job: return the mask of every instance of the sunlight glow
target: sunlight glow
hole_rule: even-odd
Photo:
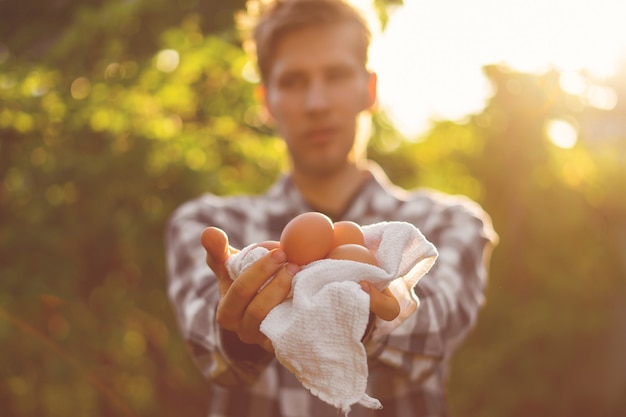
[[[626,56],[626,32],[623,28],[623,18],[626,14],[626,3],[622,0],[552,0],[545,2],[523,2],[512,0],[477,0],[470,2],[459,2],[454,0],[420,1],[408,0],[392,14],[385,32],[375,35],[372,45],[371,66],[379,74],[379,102],[402,131],[410,136],[424,132],[433,118],[457,120],[481,110],[493,93],[482,71],[483,66],[490,64],[504,64],[517,70],[527,72],[543,72],[552,67],[569,74],[560,81],[569,93],[579,93],[587,88],[576,79],[574,73],[584,70],[597,77],[606,77],[615,72],[620,56]],[[593,93],[594,106],[605,108],[612,103],[610,93]]]
[[[578,138],[578,133],[576,127],[569,122],[561,119],[556,119],[549,121],[546,127],[546,133],[551,142],[558,147],[565,149],[571,149],[576,145]]]
[[[180,59],[179,53],[173,49],[164,49],[159,52],[156,57],[156,61],[155,66],[159,71],[168,73],[174,71],[178,67]]]
[[[599,109],[609,111],[614,109],[617,104],[618,98],[617,93],[611,88],[603,86],[592,86],[587,90],[586,97],[591,105]]]
[[[559,79],[559,83],[560,87],[564,92],[575,95],[582,96],[587,88],[587,82],[583,76],[579,72],[571,71],[561,72]]]
[[[72,83],[70,89],[71,94],[74,99],[78,100],[82,100],[86,98],[89,94],[91,90],[91,84],[89,80],[85,77],[77,77]]]

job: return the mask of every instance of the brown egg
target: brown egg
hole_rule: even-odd
[[[328,253],[332,247],[334,235],[333,230],[333,222],[325,215],[318,212],[308,212],[297,216],[288,223],[283,230],[280,239],[280,248],[285,251],[288,261],[292,262],[298,265],[305,265],[316,260],[323,259]]]
[[[374,253],[364,246],[356,244],[345,244],[336,247],[329,252],[326,258],[331,259],[350,260],[365,263],[376,266],[378,266],[378,263],[374,254]]]
[[[334,235],[333,248],[345,244],[355,244],[364,245],[364,236],[362,231],[361,226],[354,222],[348,221],[340,221],[334,223]]]

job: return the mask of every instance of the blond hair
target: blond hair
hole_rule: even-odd
[[[368,53],[371,37],[371,32],[365,19],[355,8],[342,0],[276,0],[269,2],[260,0],[248,1],[247,14],[239,16],[238,21],[241,27],[248,35],[246,49],[255,55],[258,70],[263,81],[267,80],[273,64],[273,54],[277,42],[291,32],[302,28],[330,26],[341,24],[353,24],[360,34],[357,53],[366,68],[368,60]]]

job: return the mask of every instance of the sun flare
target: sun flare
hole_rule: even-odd
[[[583,69],[599,77],[611,75],[615,71],[620,60],[626,58],[626,32],[621,21],[626,14],[626,3],[621,0],[599,0],[592,2],[581,0],[553,0],[546,2],[521,2],[512,0],[460,2],[451,0],[427,1],[406,0],[404,5],[393,12],[387,28],[374,36],[371,57],[371,67],[379,74],[379,101],[400,129],[409,136],[417,135],[426,130],[430,119],[446,119],[457,120],[482,109],[493,91],[482,72],[483,66],[489,64],[505,64],[520,71],[540,72],[552,67],[573,74]],[[610,107],[612,98],[604,92],[598,92],[598,100]],[[353,0],[360,6],[368,2]]]

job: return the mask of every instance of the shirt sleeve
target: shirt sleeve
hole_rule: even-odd
[[[168,294],[182,334],[189,345],[195,362],[205,377],[223,386],[231,386],[254,382],[273,356],[255,345],[246,345],[239,341],[237,336],[220,328],[215,321],[215,314],[219,298],[217,279],[206,263],[206,253],[200,242],[200,237],[204,228],[213,225],[219,227],[208,214],[212,211],[210,206],[202,208],[199,199],[181,206],[172,216],[166,228],[165,243],[168,278],[167,285]]]
[[[393,331],[368,340],[366,347],[370,359],[379,361],[404,373],[412,380],[425,378],[437,369],[451,354],[465,338],[476,322],[479,311],[485,300],[485,292],[488,279],[488,268],[491,252],[498,239],[488,216],[474,203],[464,201],[438,208],[430,218],[425,221],[421,230],[429,241],[435,245],[439,254],[434,266],[416,285],[415,293],[419,300],[419,308]]]

